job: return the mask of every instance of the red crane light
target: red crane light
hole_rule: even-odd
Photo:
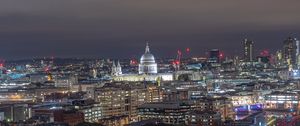
[[[47,68],[46,66],[44,69],[45,72],[48,72],[49,70],[48,66]]]
[[[138,62],[134,59],[133,58],[130,62],[131,65],[136,65],[137,63]]]
[[[190,53],[188,52],[190,52],[190,48],[186,48],[186,52]]]
[[[171,62],[173,63],[171,64],[176,65],[176,62],[174,61]]]
[[[175,60],[171,63],[174,65],[179,65],[180,63],[180,61],[179,60]]]
[[[220,51],[219,56],[222,60],[224,58],[224,54],[225,53],[221,52]]]
[[[262,56],[266,57],[270,55],[268,50],[266,49],[260,52],[261,57]]]

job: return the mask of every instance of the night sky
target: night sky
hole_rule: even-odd
[[[9,59],[21,59],[26,58],[51,56],[58,57],[83,57],[124,58],[139,57],[144,51],[146,41],[150,41],[151,50],[156,57],[175,57],[177,49],[191,48],[191,55],[196,56],[204,56],[209,49],[218,48],[224,51],[226,55],[242,54],[242,42],[245,37],[254,41],[256,53],[263,49],[268,49],[272,52],[282,48],[282,43],[287,37],[291,35],[300,39],[300,0],[192,0],[0,0],[0,58]]]

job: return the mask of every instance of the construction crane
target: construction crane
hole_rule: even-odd
[[[174,63],[172,63],[174,68],[176,69],[174,70],[180,70],[180,66],[181,62],[182,52],[179,50],[177,50],[177,52],[176,59],[172,62]]]
[[[180,70],[181,61],[182,57],[182,53],[181,50],[177,50],[177,52],[176,59],[172,62],[174,63],[172,63],[174,68],[176,69],[174,70]],[[186,48],[185,51],[187,56],[188,55],[190,54],[190,48]]]

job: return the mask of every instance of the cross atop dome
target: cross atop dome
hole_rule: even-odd
[[[150,53],[149,43],[147,41],[146,46],[145,53]]]

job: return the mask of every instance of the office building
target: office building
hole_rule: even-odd
[[[209,62],[214,63],[219,63],[220,61],[220,53],[219,49],[213,49],[209,51]]]

